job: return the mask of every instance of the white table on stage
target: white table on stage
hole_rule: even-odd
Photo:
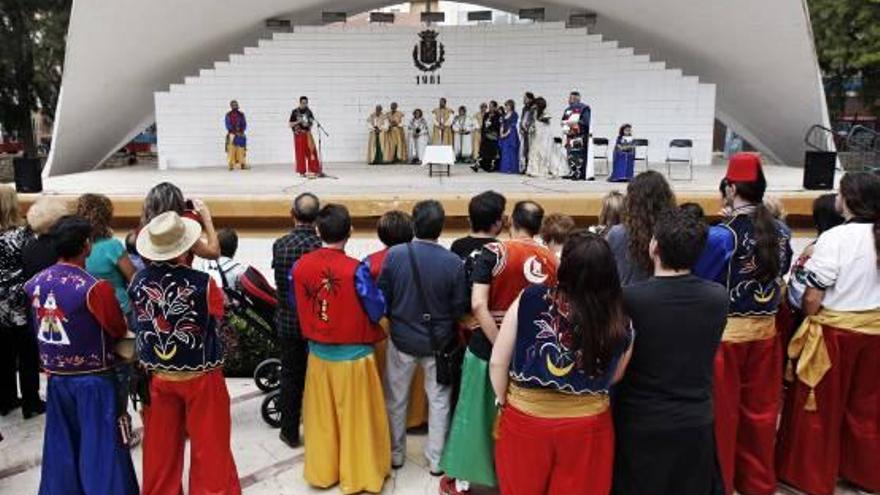
[[[425,155],[422,161],[423,165],[427,165],[429,169],[429,177],[435,175],[451,175],[451,167],[455,162],[455,154],[452,146],[448,145],[428,145],[425,150]],[[434,167],[442,167],[435,172]],[[445,171],[441,168],[445,166]]]

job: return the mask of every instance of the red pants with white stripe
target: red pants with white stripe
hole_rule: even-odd
[[[303,132],[294,135],[294,143],[296,166],[297,173],[301,175],[309,174],[314,175],[321,175],[321,166],[311,133]]]
[[[779,436],[778,455],[778,471],[780,479],[800,490],[816,495],[833,495],[838,476],[870,492],[880,492],[880,336],[866,335],[825,326],[823,331],[832,366],[815,389],[817,411],[805,411],[804,405],[810,389],[799,380],[794,384],[786,400]]]
[[[608,495],[611,486],[614,451],[614,434],[611,413],[607,410],[597,415],[575,418],[540,418],[526,414],[508,405],[502,410],[496,447],[496,468],[501,492],[505,495]]]
[[[738,343],[722,342],[715,357],[714,392],[715,429],[718,458],[724,482],[726,495],[732,494],[734,490],[750,495],[773,495],[776,489],[776,478],[774,468],[774,449],[777,419],[780,407],[782,383],[782,352],[780,339],[776,336],[769,339]]]
[[[230,413],[230,400],[223,375],[221,370],[214,370],[196,378],[184,381],[172,381],[153,376],[150,385],[151,405],[144,409],[145,434],[143,444],[143,495],[183,495],[182,480],[185,442],[187,435],[190,441],[189,495],[241,495],[241,490],[237,472],[230,445],[231,424]]]

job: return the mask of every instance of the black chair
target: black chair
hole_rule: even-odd
[[[598,167],[596,167],[596,175],[607,175],[610,173],[609,146],[609,140],[606,138],[597,137],[592,139],[593,148],[594,165],[596,165],[598,160],[603,160],[605,164],[605,170],[602,174],[598,171]],[[601,147],[601,153],[598,152]]]
[[[645,171],[650,170],[648,153],[649,139],[637,138],[632,140],[632,145],[634,149],[634,168],[637,169],[638,167],[638,162],[644,162],[645,166]],[[640,155],[639,150],[643,150],[643,154]]]
[[[675,139],[670,142],[668,149],[666,161],[667,169],[667,177],[672,180],[671,170],[674,163],[687,163],[689,171],[689,176],[688,180],[693,180],[693,142],[689,139]],[[686,151],[686,158],[684,155]]]

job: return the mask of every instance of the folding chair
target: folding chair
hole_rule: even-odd
[[[693,180],[693,142],[689,139],[675,139],[670,142],[666,159],[667,171],[667,177],[672,180],[671,170],[674,163],[687,163],[689,171],[689,176],[688,180]]]
[[[594,167],[598,160],[603,160],[605,164],[605,169],[604,173],[599,171],[597,166],[596,175],[608,175],[610,172],[610,162],[608,154],[609,152],[609,140],[606,138],[597,137],[592,140],[593,147]],[[599,151],[601,147],[601,154]]]
[[[645,171],[650,170],[649,159],[648,154],[649,140],[647,139],[637,138],[632,140],[632,145],[634,149],[634,168],[638,170],[638,162],[644,162],[645,166]],[[644,152],[640,155],[639,150],[641,150]]]

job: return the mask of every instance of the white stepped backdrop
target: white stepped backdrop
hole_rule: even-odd
[[[293,33],[281,33],[219,63],[155,96],[160,168],[188,168],[225,165],[223,117],[231,99],[237,99],[248,118],[248,151],[251,164],[292,162],[292,137],[286,121],[299,95],[309,95],[312,108],[331,136],[323,145],[325,162],[364,162],[366,154],[366,118],[378,102],[386,108],[394,100],[408,116],[417,106],[428,114],[442,95],[453,109],[465,104],[472,115],[480,101],[514,99],[519,107],[525,90],[545,97],[556,127],[570,91],[577,88],[593,111],[593,136],[614,138],[620,125],[631,122],[636,136],[650,139],[650,161],[664,161],[669,141],[680,137],[694,140],[694,158],[697,164],[710,164],[715,110],[715,87],[641,55],[580,29],[567,29],[561,22],[524,25],[435,27],[445,50],[445,62],[438,71],[440,85],[416,85],[416,76],[422,74],[413,63],[413,48],[419,41],[418,33],[424,28],[377,25],[362,27],[296,27]]]

